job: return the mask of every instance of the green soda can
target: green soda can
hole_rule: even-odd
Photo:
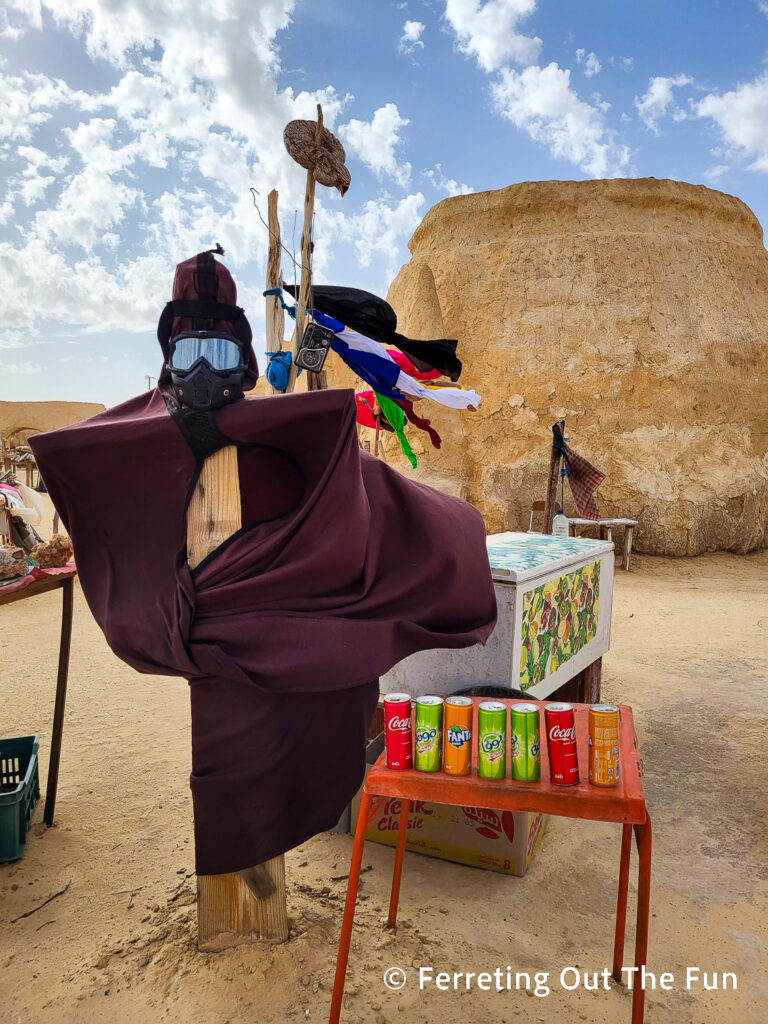
[[[442,767],[442,749],[443,699],[436,696],[425,696],[416,699],[415,721],[414,769],[426,772],[439,772]]]
[[[518,703],[510,706],[510,734],[511,772],[512,778],[518,781],[539,781],[541,772],[539,710],[535,703]]]
[[[502,779],[506,777],[506,748],[507,714],[506,704],[495,701],[480,702],[478,709],[478,754],[477,773],[479,777],[486,779]]]

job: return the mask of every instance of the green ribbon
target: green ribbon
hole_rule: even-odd
[[[397,437],[403,452],[413,468],[417,468],[417,459],[404,432],[406,418],[402,409],[392,400],[374,391],[382,412],[392,427]]]

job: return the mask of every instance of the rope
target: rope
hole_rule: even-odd
[[[296,313],[296,305],[291,306],[287,305],[284,299],[282,288],[279,286],[276,288],[266,290],[262,293],[264,297],[271,296],[277,296],[279,299],[282,307],[295,321]]]

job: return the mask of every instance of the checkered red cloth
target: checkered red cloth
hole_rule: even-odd
[[[556,423],[553,427],[554,443],[555,449],[559,442],[572,494],[578,510],[583,517],[595,520],[600,520],[600,514],[593,493],[604,479],[605,475],[572,449],[564,439],[560,425]]]

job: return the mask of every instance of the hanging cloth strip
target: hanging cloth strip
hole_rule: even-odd
[[[403,410],[393,401],[383,395],[377,394],[376,396],[382,411],[391,425],[400,444],[401,449],[413,468],[417,468],[417,459],[405,434],[404,429],[406,419]]]
[[[604,479],[605,475],[572,449],[564,439],[560,425],[557,423],[552,426],[553,436],[553,452],[556,458],[558,453],[562,455],[574,500],[579,511],[583,517],[595,520],[600,520],[600,514],[593,493]]]
[[[437,449],[441,449],[441,440],[440,436],[435,429],[431,427],[431,421],[417,415],[414,409],[413,402],[407,397],[396,403],[402,407],[409,421],[420,429],[428,433],[432,444]]]
[[[291,363],[292,355],[289,351],[281,351],[269,352],[265,353],[267,359],[266,376],[268,381],[273,388],[278,391],[284,393],[287,386],[289,371]],[[297,376],[302,373],[302,367],[297,370]]]
[[[341,322],[314,309],[313,316],[316,322],[334,331],[334,338],[331,344],[333,349],[352,370],[378,392],[395,401],[402,400],[406,394],[416,398],[428,398],[447,407],[461,410],[477,406],[481,400],[481,396],[473,390],[456,387],[431,387],[417,381],[401,369],[381,344],[345,327]]]
[[[425,371],[418,369],[412,361],[403,353],[395,349],[386,349],[387,352],[402,370],[417,380],[425,382],[438,379],[442,376],[441,371],[434,369],[429,369]]]
[[[350,329],[358,332],[385,345],[393,345],[408,355],[419,370],[424,371],[434,368],[455,382],[461,375],[462,365],[456,354],[457,341],[453,339],[421,340],[411,339],[397,332],[397,317],[391,305],[379,297],[364,290],[339,286],[319,286],[313,286],[312,295],[315,308],[345,324]],[[298,292],[296,286],[286,284],[284,289],[296,298]]]

